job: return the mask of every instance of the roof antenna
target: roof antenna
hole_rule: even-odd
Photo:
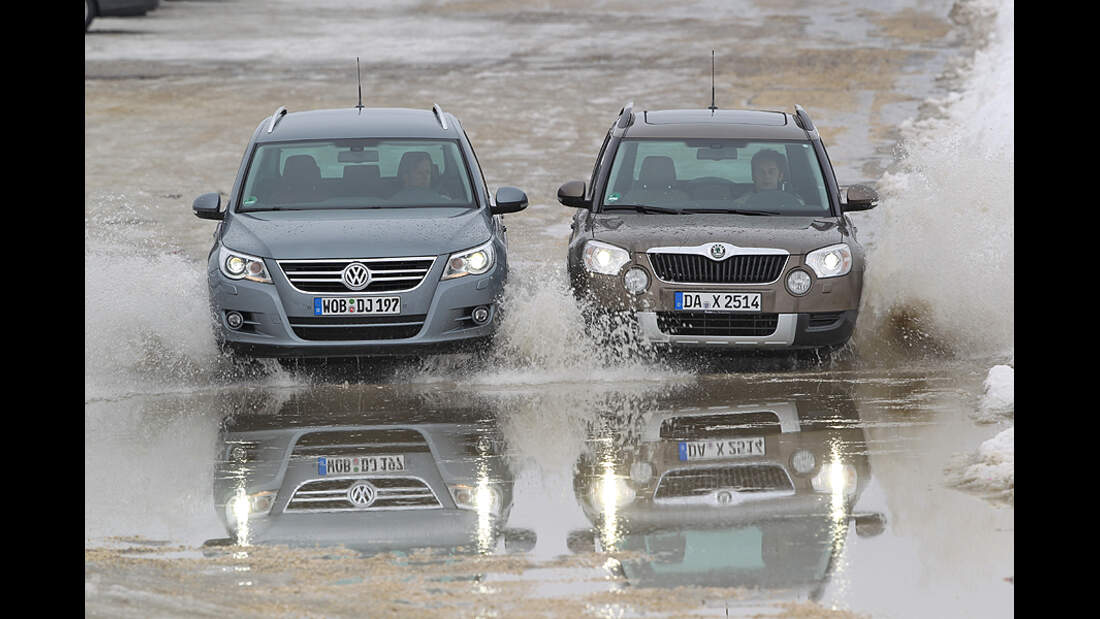
[[[712,98],[711,105],[707,108],[713,112],[718,109],[715,103],[715,91],[714,68],[714,50],[712,50]]]
[[[359,66],[359,57],[356,58],[357,68],[358,90],[359,99],[357,109],[361,111],[364,107],[362,103],[362,95],[361,78]]]

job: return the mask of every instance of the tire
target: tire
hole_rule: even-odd
[[[85,0],[85,31],[87,32],[89,27],[93,20],[95,16],[96,8],[93,0]]]

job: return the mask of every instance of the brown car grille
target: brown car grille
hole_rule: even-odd
[[[648,256],[658,278],[666,282],[689,283],[719,283],[742,284],[768,283],[778,279],[787,260],[787,255],[739,255],[717,262],[704,256],[692,254],[674,254],[654,253]]]
[[[688,497],[704,495],[720,488],[742,492],[790,491],[794,489],[790,478],[783,468],[777,465],[759,464],[714,468],[684,469],[671,471],[664,475],[655,492],[654,499]]]
[[[440,508],[441,504],[429,486],[422,480],[410,477],[374,477],[370,478],[350,478],[324,479],[307,482],[297,489],[285,508],[285,512],[322,511],[366,511],[408,509],[423,509]],[[351,502],[347,495],[349,488],[359,481],[367,481],[374,486],[377,492],[374,502],[366,507],[360,507]]]
[[[661,422],[660,437],[664,439],[698,439],[724,437],[766,436],[781,433],[782,430],[778,415],[773,412],[750,412],[734,414],[728,413],[706,415],[671,417]]]
[[[409,290],[418,286],[433,266],[436,257],[410,257],[404,258],[345,259],[321,260],[280,260],[278,263],[291,284],[299,291],[310,293],[326,293],[330,294],[399,292]],[[355,291],[346,287],[341,278],[342,271],[350,264],[356,262],[363,264],[371,273],[371,281],[364,289]]]
[[[701,311],[695,312],[678,311],[676,312],[657,312],[657,326],[661,332],[670,335],[742,337],[761,337],[773,334],[778,326],[778,314],[769,314]]]
[[[290,324],[295,334],[302,339],[314,341],[352,341],[400,339],[415,337],[423,326],[427,315],[392,315],[367,317],[359,316],[308,317],[289,317]]]

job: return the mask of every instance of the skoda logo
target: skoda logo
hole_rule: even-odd
[[[724,257],[726,252],[725,247],[719,244],[713,244],[710,249],[710,255],[715,259],[720,259]]]
[[[356,291],[366,288],[369,284],[372,278],[371,273],[367,267],[360,263],[356,262],[350,264],[344,268],[341,274],[341,280],[348,289]]]
[[[369,507],[375,500],[377,496],[377,490],[371,483],[364,481],[360,481],[351,486],[347,492],[347,500],[357,507]]]

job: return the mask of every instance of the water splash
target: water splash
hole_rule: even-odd
[[[958,91],[925,107],[933,112],[902,127],[903,138],[896,170],[885,175],[879,186],[882,203],[875,214],[880,220],[869,245],[861,346],[872,349],[890,343],[907,350],[938,355],[979,356],[1011,355],[1014,344],[1014,172],[1013,23],[1012,2],[1002,3],[986,47],[975,54]]]

